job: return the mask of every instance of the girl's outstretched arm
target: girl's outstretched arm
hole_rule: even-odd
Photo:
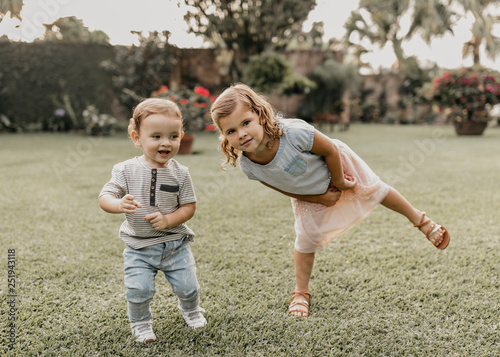
[[[344,175],[340,155],[338,149],[331,141],[328,137],[316,130],[315,129],[313,143],[311,153],[323,156],[331,174],[331,184],[341,190],[350,190],[356,183],[354,178],[346,178]]]
[[[285,195],[299,200],[316,203],[319,203],[329,207],[334,205],[339,199],[341,195],[340,191],[334,187],[330,187],[324,194],[314,195],[303,195],[295,194],[283,191],[277,188],[266,183],[261,181],[261,183],[268,187],[273,189]]]

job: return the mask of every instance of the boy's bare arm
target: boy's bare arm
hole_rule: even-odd
[[[186,222],[193,217],[196,209],[196,204],[194,201],[193,203],[181,204],[179,208],[175,211],[171,213],[164,215],[159,212],[154,212],[156,213],[146,215],[144,219],[149,220],[155,230],[161,230],[167,228],[176,226]]]
[[[128,194],[124,196],[124,197],[120,199],[110,194],[105,194],[99,198],[99,204],[101,208],[105,211],[109,213],[135,213],[135,207],[142,207],[140,203],[136,201],[132,195]]]

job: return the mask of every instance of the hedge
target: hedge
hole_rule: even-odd
[[[0,114],[6,115],[13,124],[20,128],[25,128],[30,125],[51,122],[56,109],[62,108],[68,111],[68,102],[75,113],[76,122],[71,120],[72,129],[83,128],[82,111],[89,105],[94,105],[103,113],[111,113],[111,106],[115,93],[112,81],[111,75],[101,67],[102,61],[114,59],[115,49],[111,46],[92,44],[80,44],[57,42],[38,42],[32,43],[0,42]]]

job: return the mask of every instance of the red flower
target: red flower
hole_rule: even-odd
[[[188,104],[189,101],[186,99],[181,99],[180,102],[181,106],[182,105]]]
[[[209,90],[201,86],[198,86],[194,88],[194,92],[199,95],[207,97],[210,95]]]
[[[164,93],[168,91],[168,87],[166,85],[162,85],[159,90],[158,93]]]

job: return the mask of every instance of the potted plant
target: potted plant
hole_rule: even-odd
[[[500,73],[481,67],[472,67],[449,71],[445,71],[433,80],[433,89],[432,98],[433,102],[439,106],[441,110],[446,108],[454,124],[457,134],[462,135],[481,135],[484,131],[490,118],[489,111],[492,107],[500,102]]]
[[[210,112],[211,104],[215,101],[216,97],[210,95],[209,90],[201,86],[195,86],[194,88],[180,87],[176,87],[168,88],[165,84],[159,89],[151,94],[154,97],[166,98],[174,102],[180,107],[184,120],[184,130],[185,134],[181,142],[181,146],[179,150],[179,154],[192,154],[192,144],[194,140],[194,133],[198,131],[207,130],[211,123]]]

